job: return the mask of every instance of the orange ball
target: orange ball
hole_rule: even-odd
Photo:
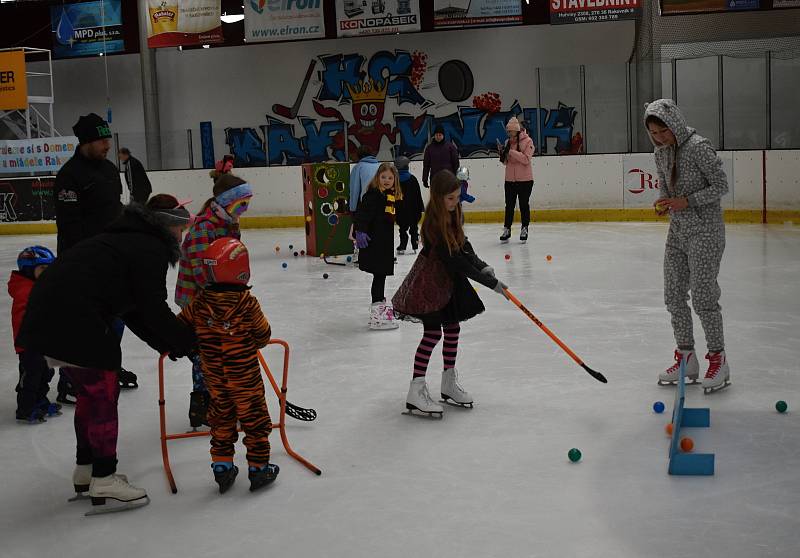
[[[547,261],[551,261],[552,260],[552,256],[551,255],[547,255],[546,258]]]
[[[278,252],[280,251],[280,246],[276,245],[275,247],[275,251]]]
[[[665,427],[665,430],[668,436],[672,436],[673,432],[673,425],[672,423],[668,423]]]
[[[693,440],[691,438],[685,437],[681,439],[680,444],[681,449],[685,452],[690,452],[693,450],[694,444]]]

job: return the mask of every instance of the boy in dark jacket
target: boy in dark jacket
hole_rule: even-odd
[[[395,166],[398,171],[400,184],[402,192],[402,199],[396,203],[396,220],[399,227],[400,243],[397,249],[397,255],[404,255],[410,235],[412,250],[416,254],[419,242],[418,224],[424,210],[424,205],[421,194],[419,183],[409,170],[410,161],[407,157],[401,156],[396,159]]]
[[[45,416],[59,415],[61,406],[48,400],[49,383],[55,373],[47,364],[43,356],[32,351],[27,351],[15,344],[15,349],[19,358],[19,370],[20,378],[16,388],[17,396],[16,420],[33,424],[45,422]],[[8,284],[8,291],[12,299],[12,328],[15,340],[25,314],[30,294],[36,281],[41,275],[55,260],[55,256],[48,248],[41,246],[32,246],[22,250],[17,259],[18,271],[12,271]]]
[[[141,506],[150,502],[145,491],[130,484],[124,476],[116,475],[116,452],[118,427],[117,404],[120,389],[117,376],[121,361],[120,338],[113,330],[114,319],[121,317],[131,331],[160,353],[169,353],[175,357],[193,352],[196,339],[191,329],[177,319],[167,304],[166,277],[168,266],[176,264],[180,255],[179,240],[190,219],[189,213],[173,196],[156,195],[144,206],[133,204],[126,207],[121,217],[103,233],[81,242],[59,258],[34,285],[17,340],[18,346],[45,356],[49,365],[63,367],[78,391],[75,415],[77,450],[73,483],[78,494],[88,491],[98,513]],[[105,506],[108,499],[120,502],[121,506]]]

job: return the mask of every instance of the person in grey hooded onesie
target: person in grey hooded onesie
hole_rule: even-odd
[[[644,117],[646,128],[655,147],[654,155],[661,186],[659,199],[654,203],[657,213],[670,215],[670,223],[664,258],[664,299],[669,312],[677,346],[674,364],[659,376],[659,384],[677,382],[681,361],[686,363],[685,376],[695,382],[699,376],[699,364],[695,353],[692,316],[688,303],[690,291],[694,309],[700,319],[707,340],[709,367],[702,384],[706,394],[729,384],[729,367],[725,356],[722,315],[719,303],[721,292],[717,279],[725,246],[725,231],[721,199],[728,191],[728,185],[721,161],[711,143],[686,124],[685,118],[672,99],[661,99],[647,105]]]

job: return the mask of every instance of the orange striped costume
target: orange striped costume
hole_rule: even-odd
[[[238,437],[237,420],[245,433],[243,442],[247,449],[248,465],[260,467],[269,463],[270,447],[268,439],[272,426],[265,399],[265,393],[257,351],[266,346],[272,331],[256,298],[250,294],[246,287],[226,284],[212,284],[202,291],[183,309],[178,317],[194,328],[197,336],[204,375],[211,399],[207,417],[211,428],[211,455],[214,462],[233,461],[235,443]]]

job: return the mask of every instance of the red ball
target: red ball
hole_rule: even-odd
[[[673,425],[672,423],[668,423],[665,427],[665,430],[668,436],[672,436],[673,432]]]
[[[509,260],[511,259],[511,255],[509,254],[505,254],[505,260]]]
[[[693,450],[694,444],[693,440],[689,437],[685,437],[681,439],[680,444],[682,451],[686,452],[690,452]]]

